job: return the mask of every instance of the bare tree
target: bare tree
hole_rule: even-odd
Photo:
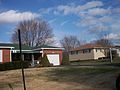
[[[67,52],[71,50],[69,49],[72,49],[80,46],[80,40],[78,40],[76,36],[66,36],[61,40],[60,41],[61,45],[64,47]]]
[[[53,34],[52,29],[48,24],[48,23],[40,19],[38,20],[33,19],[35,20],[33,20],[23,21],[19,23],[14,32],[12,36],[12,42],[14,43],[18,43],[18,36],[17,29],[20,29],[21,31],[21,39],[23,44],[33,47],[34,46],[38,46],[48,44],[52,44],[53,42]]]
[[[113,45],[112,41],[110,40],[107,34],[103,34],[105,35],[101,35],[103,36],[98,38],[100,39],[90,42],[92,43],[104,46],[109,46]]]
[[[111,40],[105,39],[99,39],[101,40],[97,40],[96,39],[95,44],[98,44],[104,46],[111,46],[112,44],[113,43],[109,41]]]

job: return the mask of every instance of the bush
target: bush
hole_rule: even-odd
[[[46,54],[44,54],[43,58],[41,58],[40,66],[44,67],[48,67],[52,66],[52,63],[51,65],[48,59]]]
[[[1,63],[0,66],[0,71],[10,70],[19,69],[21,68],[21,62],[19,61],[16,61],[14,62]],[[29,66],[29,62],[28,61],[24,61],[23,63],[23,67],[26,68],[30,67]]]
[[[69,65],[70,64],[69,57],[68,53],[67,52],[63,52],[62,66],[63,65]]]

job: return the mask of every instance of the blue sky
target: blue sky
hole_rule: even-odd
[[[23,20],[27,20],[35,18],[41,18],[47,21],[53,29],[53,32],[55,36],[54,39],[56,40],[56,44],[59,44],[59,40],[65,36],[66,35],[74,35],[78,37],[81,40],[88,42],[95,40],[101,37],[106,34],[108,35],[104,38],[109,38],[117,44],[120,44],[120,0],[0,0],[0,42],[10,42],[11,40],[11,36],[16,26],[19,22]]]

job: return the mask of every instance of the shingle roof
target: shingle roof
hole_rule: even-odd
[[[60,49],[60,47],[56,47],[52,46],[44,45],[36,47],[33,48],[26,45],[22,45],[22,50],[32,50],[44,48],[51,48]],[[19,50],[19,45],[18,44],[6,43],[0,43],[0,46],[9,47],[14,47],[13,50]]]
[[[0,46],[9,47],[14,47],[13,50],[19,50],[19,45],[18,44],[6,43],[0,43]],[[32,50],[32,48],[26,45],[22,45],[22,50]]]
[[[43,45],[35,47],[32,49],[44,48],[61,48],[59,47],[50,46],[46,45]]]
[[[84,44],[86,45],[81,45],[80,47],[72,49],[69,51],[74,51],[84,49],[99,48],[109,48],[113,46],[104,46],[96,44]]]
[[[116,45],[118,46],[114,46],[117,48],[120,48],[120,46]]]

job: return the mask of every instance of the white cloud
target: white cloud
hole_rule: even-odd
[[[74,7],[65,5],[61,5],[57,7],[57,10],[64,13],[64,15],[66,15],[70,13],[74,13],[73,12]]]
[[[88,29],[85,31],[89,31],[88,30],[93,33],[97,36],[101,34],[101,35],[106,33],[109,32],[116,32],[120,34],[120,8],[112,7],[109,6],[107,9],[106,6],[104,6],[103,2],[99,0],[95,0],[97,1],[90,1],[85,4],[81,5],[70,4],[64,5],[60,5],[56,7],[53,7],[46,9],[44,9],[44,11],[46,10],[47,13],[50,13],[56,15],[75,15],[79,18],[76,20],[75,19],[75,24],[80,27],[84,27]],[[112,34],[110,34],[110,37],[118,37]],[[68,22],[64,21],[61,25],[62,26],[66,23]],[[74,22],[73,20],[72,24]]]
[[[107,23],[113,21],[113,18],[109,16],[104,16],[98,19],[102,22],[105,23]]]
[[[78,15],[82,13],[80,12],[83,12],[85,10],[97,7],[103,6],[103,3],[100,1],[91,1],[89,2],[85,3],[87,4],[75,6],[73,3],[68,5],[60,5],[56,7],[50,7],[46,9],[44,8],[39,10],[41,14],[49,14],[51,12],[55,14],[55,15],[59,15],[57,14],[63,13],[64,15],[73,14],[77,14]]]
[[[93,1],[86,3],[83,7],[86,9],[93,8],[94,7],[103,6],[103,3],[100,1]]]
[[[0,13],[0,23],[11,23],[18,22],[24,20],[34,19],[35,18],[39,16],[37,13],[27,12],[19,12],[15,10],[11,10],[4,12]]]
[[[79,23],[79,25],[85,26],[89,26],[98,24],[99,23],[97,18],[92,16],[88,16],[88,15],[84,17]]]
[[[108,9],[100,8],[92,8],[94,9],[89,9],[88,12],[88,14],[93,16],[94,14],[94,16],[99,15],[105,15],[110,13],[112,12]]]
[[[75,9],[79,12],[80,11],[86,10],[92,8],[103,6],[103,3],[100,1],[92,1],[90,2],[89,2],[83,5],[75,7],[77,8]]]
[[[88,9],[98,7],[103,6],[103,3],[100,1],[92,1],[90,2],[89,2],[83,5],[73,6],[75,5],[60,5],[57,7],[57,11],[63,12],[65,14],[63,15],[74,14],[78,14],[83,11]]]
[[[79,22],[78,21],[76,25],[79,26],[89,26],[93,25],[91,26],[96,25],[100,25],[104,23],[109,23],[113,22],[113,18],[109,16],[105,16],[105,15],[99,18],[94,16],[88,15],[84,15],[86,16],[83,16],[81,20]]]
[[[51,8],[43,8],[38,11],[42,14],[49,14],[52,10],[53,12],[54,7],[49,7]]]

